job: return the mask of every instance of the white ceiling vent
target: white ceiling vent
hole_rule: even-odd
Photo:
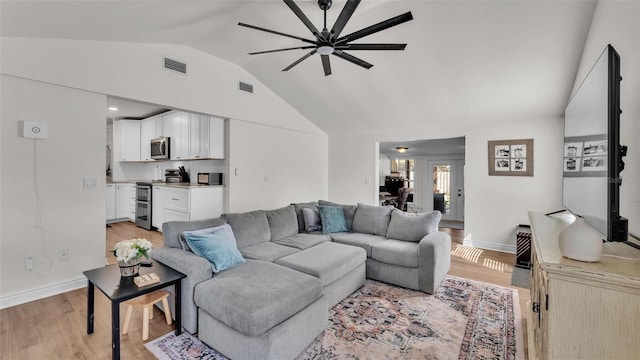
[[[239,89],[243,91],[250,92],[248,93],[253,93],[253,85],[247,83],[241,82],[239,82]]]
[[[186,75],[187,71],[187,64],[170,58],[164,57],[163,58],[163,66],[165,69],[180,73]]]

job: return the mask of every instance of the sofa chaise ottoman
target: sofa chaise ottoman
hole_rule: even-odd
[[[195,293],[195,303],[199,310],[199,339],[231,359],[293,359],[306,348],[316,337],[322,333],[328,322],[326,297],[322,293],[322,282],[318,278],[261,260],[250,260],[228,271],[223,271],[210,280],[199,284]]]

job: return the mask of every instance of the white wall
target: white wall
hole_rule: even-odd
[[[536,119],[500,122],[451,128],[437,126],[412,130],[409,139],[406,132],[371,134],[356,136],[332,136],[329,140],[329,199],[337,202],[373,204],[377,202],[374,186],[365,184],[365,179],[379,176],[374,167],[378,157],[375,151],[375,142],[447,138],[466,136],[465,157],[465,234],[469,243],[484,248],[510,252],[515,252],[515,226],[528,223],[527,211],[549,212],[561,209],[561,162],[562,118],[549,119]],[[488,140],[523,139],[534,138],[534,177],[505,177],[488,175]]]
[[[293,202],[308,202],[327,198],[328,178],[327,172],[328,156],[326,151],[322,152],[316,149],[326,149],[328,145],[327,137],[288,129],[277,128],[243,121],[230,120],[231,143],[235,145],[229,159],[229,190],[230,212],[241,212],[259,209],[272,209],[288,205]]]
[[[256,206],[273,207],[304,199],[320,199],[327,195],[327,135],[240,67],[188,47],[171,45],[2,37],[0,44],[0,70],[2,74],[49,83],[47,87],[49,94],[34,97],[27,91],[2,91],[2,101],[14,103],[35,112],[36,118],[49,112],[41,99],[58,99],[61,114],[67,111],[84,120],[81,126],[76,126],[77,119],[60,115],[56,120],[64,125],[53,130],[64,132],[65,147],[52,149],[47,155],[55,160],[56,167],[48,169],[43,187],[55,187],[56,195],[75,202],[78,177],[67,174],[97,175],[101,180],[94,202],[90,199],[78,204],[79,213],[60,211],[49,214],[47,221],[64,228],[60,239],[73,242],[80,236],[93,245],[91,251],[100,250],[100,264],[90,263],[73,254],[69,263],[55,264],[56,270],[35,282],[19,277],[6,282],[4,277],[24,268],[21,234],[32,232],[32,206],[16,212],[13,207],[23,207],[24,200],[11,194],[5,199],[5,188],[14,181],[12,164],[29,164],[32,158],[27,151],[5,153],[5,137],[14,136],[16,123],[7,121],[2,119],[3,159],[12,156],[12,163],[2,163],[3,208],[1,222],[3,252],[0,267],[3,279],[0,289],[1,306],[40,298],[47,287],[49,294],[68,290],[65,284],[70,278],[82,277],[81,271],[104,264],[105,220],[104,184],[106,147],[106,98],[103,94],[162,105],[167,108],[210,114],[234,119],[245,126],[234,126],[229,135],[227,154],[236,154],[240,170],[270,169],[263,174],[274,180],[265,186],[264,176],[239,177],[237,187],[227,181],[228,209],[238,211],[253,209],[252,197],[257,197]],[[185,76],[164,70],[161,66],[162,54],[188,63],[189,75]],[[70,98],[69,93],[99,98],[101,102],[96,109],[90,101],[81,106],[85,99]],[[238,80],[254,84],[254,94],[238,91]],[[99,136],[84,136],[84,127],[99,131]],[[285,169],[286,181],[281,179],[278,170],[283,164],[289,164]],[[11,294],[27,292],[22,298],[8,298]],[[78,247],[74,252],[83,253],[85,247]],[[88,253],[90,261],[95,261],[92,253]],[[90,164],[82,161],[91,158]]]
[[[629,232],[640,238],[640,103],[639,99],[640,89],[640,22],[638,18],[640,11],[640,1],[599,1],[596,8],[592,24],[576,78],[575,91],[608,43],[611,44],[621,56],[621,107],[623,111],[621,115],[621,144],[628,146],[628,153],[624,161],[626,165],[625,170],[621,173],[622,181],[620,192],[620,214],[629,219]]]
[[[2,73],[91,91],[161,105],[167,108],[197,112],[221,117],[238,119],[320,134],[325,133],[271,91],[241,67],[189,47],[165,44],[130,43],[120,42],[2,37],[1,67]],[[162,56],[170,57],[187,63],[188,76],[162,69]],[[255,85],[253,94],[238,90],[238,80]]]
[[[81,272],[104,265],[105,239],[105,206],[104,167],[106,130],[104,123],[105,96],[84,91],[1,75],[2,106],[1,111],[1,158],[2,178],[0,189],[1,204],[0,259],[0,306],[5,307],[87,284]],[[49,138],[37,140],[35,157],[33,140],[18,136],[19,120],[40,121],[48,123]],[[83,189],[83,176],[96,176],[100,186],[92,189]],[[24,258],[27,254],[35,257],[35,271],[26,271]],[[58,252],[62,249],[69,249],[69,261],[58,261]],[[34,188],[34,166],[37,171],[37,192]],[[40,220],[38,220],[37,194],[40,199]],[[40,222],[42,230],[35,227]]]

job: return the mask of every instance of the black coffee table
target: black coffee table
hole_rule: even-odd
[[[175,289],[175,335],[180,335],[182,331],[181,322],[181,280],[187,276],[154,260],[152,267],[141,267],[139,276],[151,273],[157,273],[161,282],[141,287],[139,287],[133,282],[134,277],[121,277],[119,268],[117,264],[94,269],[83,272],[88,279],[87,322],[87,333],[92,334],[94,330],[94,285],[111,300],[112,324],[112,359],[116,360],[120,359],[120,303],[133,298],[173,285]]]

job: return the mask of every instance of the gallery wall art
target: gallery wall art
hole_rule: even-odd
[[[496,140],[488,142],[489,175],[494,176],[533,176],[534,160],[534,156],[533,139],[520,139],[518,140]]]

